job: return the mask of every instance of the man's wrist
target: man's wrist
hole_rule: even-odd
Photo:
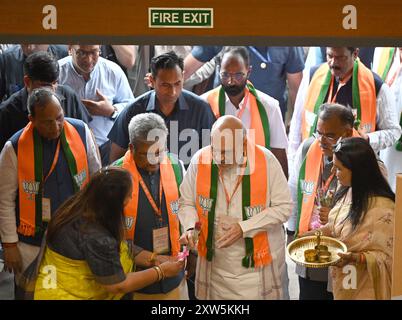
[[[17,247],[17,243],[19,242],[16,242],[12,243],[3,243],[0,245],[4,248],[8,248]]]

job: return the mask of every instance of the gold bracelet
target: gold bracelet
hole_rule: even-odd
[[[164,280],[165,279],[165,275],[161,267],[159,265],[160,272],[161,270],[162,279],[160,280]]]
[[[163,278],[163,273],[160,267],[158,266],[154,266],[153,269],[155,269],[158,275],[158,279],[157,280],[158,282],[162,280]]]

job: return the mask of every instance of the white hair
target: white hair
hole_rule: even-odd
[[[128,127],[130,144],[131,143],[134,147],[136,143],[144,141],[156,141],[162,139],[166,139],[168,134],[168,130],[164,121],[162,117],[154,113],[144,113],[136,115],[132,118]]]

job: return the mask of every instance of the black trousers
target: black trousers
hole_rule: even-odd
[[[333,300],[333,295],[332,293],[327,291],[327,282],[317,281],[312,280],[303,278],[299,276],[299,287],[300,289],[299,300]]]

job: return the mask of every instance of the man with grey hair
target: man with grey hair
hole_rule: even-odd
[[[51,90],[46,88],[40,88],[32,91],[28,100],[29,122],[27,126],[13,135],[5,145],[0,155],[0,171],[2,175],[2,182],[0,186],[0,236],[4,250],[5,269],[15,273],[17,286],[20,285],[20,275],[32,262],[37,256],[48,222],[62,203],[79,190],[88,182],[89,176],[100,169],[100,159],[96,145],[88,126],[82,120],[65,118],[58,96]]]
[[[333,146],[340,138],[352,137],[355,118],[351,109],[336,103],[327,103],[321,105],[318,117],[316,133],[312,137],[305,140],[297,150],[294,161],[294,165],[290,172],[289,185],[294,206],[291,217],[288,222],[287,234],[289,242],[293,240],[295,234],[300,235],[320,227],[328,222],[328,216],[332,203],[332,198],[337,187],[337,177],[332,170]],[[300,300],[333,300],[332,293],[327,291],[328,279],[328,269],[312,269],[296,266],[296,272],[299,276]],[[355,135],[359,134],[355,130]]]
[[[114,164],[128,170],[132,176],[133,186],[132,195],[125,207],[126,236],[128,240],[133,240],[136,246],[141,247],[135,260],[148,262],[138,267],[149,268],[172,259],[176,259],[180,251],[179,239],[180,235],[180,227],[177,215],[178,209],[179,189],[184,171],[183,165],[176,156],[166,152],[166,141],[168,130],[163,119],[155,113],[145,113],[134,116],[131,120],[128,127],[129,135],[129,149],[121,159],[117,160]],[[160,281],[134,293],[134,299],[143,300],[166,300],[189,299],[183,270],[178,276]]]

